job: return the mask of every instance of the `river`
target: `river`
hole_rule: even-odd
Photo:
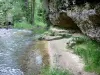
[[[12,29],[7,29],[9,30],[5,29],[0,29],[0,75],[25,75],[23,71],[21,69],[21,65],[19,64],[20,56],[21,58],[23,54],[24,55],[26,50],[29,45],[33,43],[33,35],[32,31],[26,30]],[[36,57],[37,60],[40,60],[41,58],[41,56]],[[39,64],[42,62],[40,61],[37,63]],[[30,75],[29,73],[28,75]]]

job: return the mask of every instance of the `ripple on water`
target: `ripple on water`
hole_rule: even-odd
[[[20,71],[20,69],[14,69],[10,67],[8,67],[4,64],[2,65],[0,65],[0,75],[24,75],[23,72]]]
[[[18,61],[21,56],[21,54],[22,56],[24,52],[27,47],[32,41],[32,36],[29,35],[32,35],[32,32],[27,30],[10,29],[6,30],[8,29],[0,29],[0,75],[24,75],[22,71],[21,73],[20,66],[19,64],[18,66]]]

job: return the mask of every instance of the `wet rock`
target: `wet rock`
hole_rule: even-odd
[[[76,42],[71,40],[70,41],[66,43],[69,48],[71,48],[76,45]]]
[[[38,38],[38,40],[44,40],[45,38],[41,36],[41,37]]]

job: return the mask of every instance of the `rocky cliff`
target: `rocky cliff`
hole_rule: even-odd
[[[100,1],[98,0],[48,0],[49,12],[49,18],[52,24],[55,25],[62,27],[71,28],[75,28],[79,27],[82,32],[87,35],[94,39],[95,39],[100,41],[100,3],[99,3]]]

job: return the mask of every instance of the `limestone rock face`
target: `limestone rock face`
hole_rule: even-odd
[[[61,27],[71,28],[75,28],[79,27],[82,32],[87,35],[94,39],[99,40],[100,42],[100,3],[99,3],[100,1],[98,0],[49,0],[49,18],[51,22],[53,25],[57,25]]]
[[[61,0],[50,0],[49,5],[49,16],[50,20],[53,25],[62,27],[67,28],[77,28],[77,27],[76,23],[72,20],[73,19],[69,17],[66,13],[66,11],[63,11],[59,8],[64,4],[62,3],[60,6],[59,3],[63,2]],[[66,10],[66,7],[65,8]],[[61,10],[61,11],[60,12],[60,10]]]

